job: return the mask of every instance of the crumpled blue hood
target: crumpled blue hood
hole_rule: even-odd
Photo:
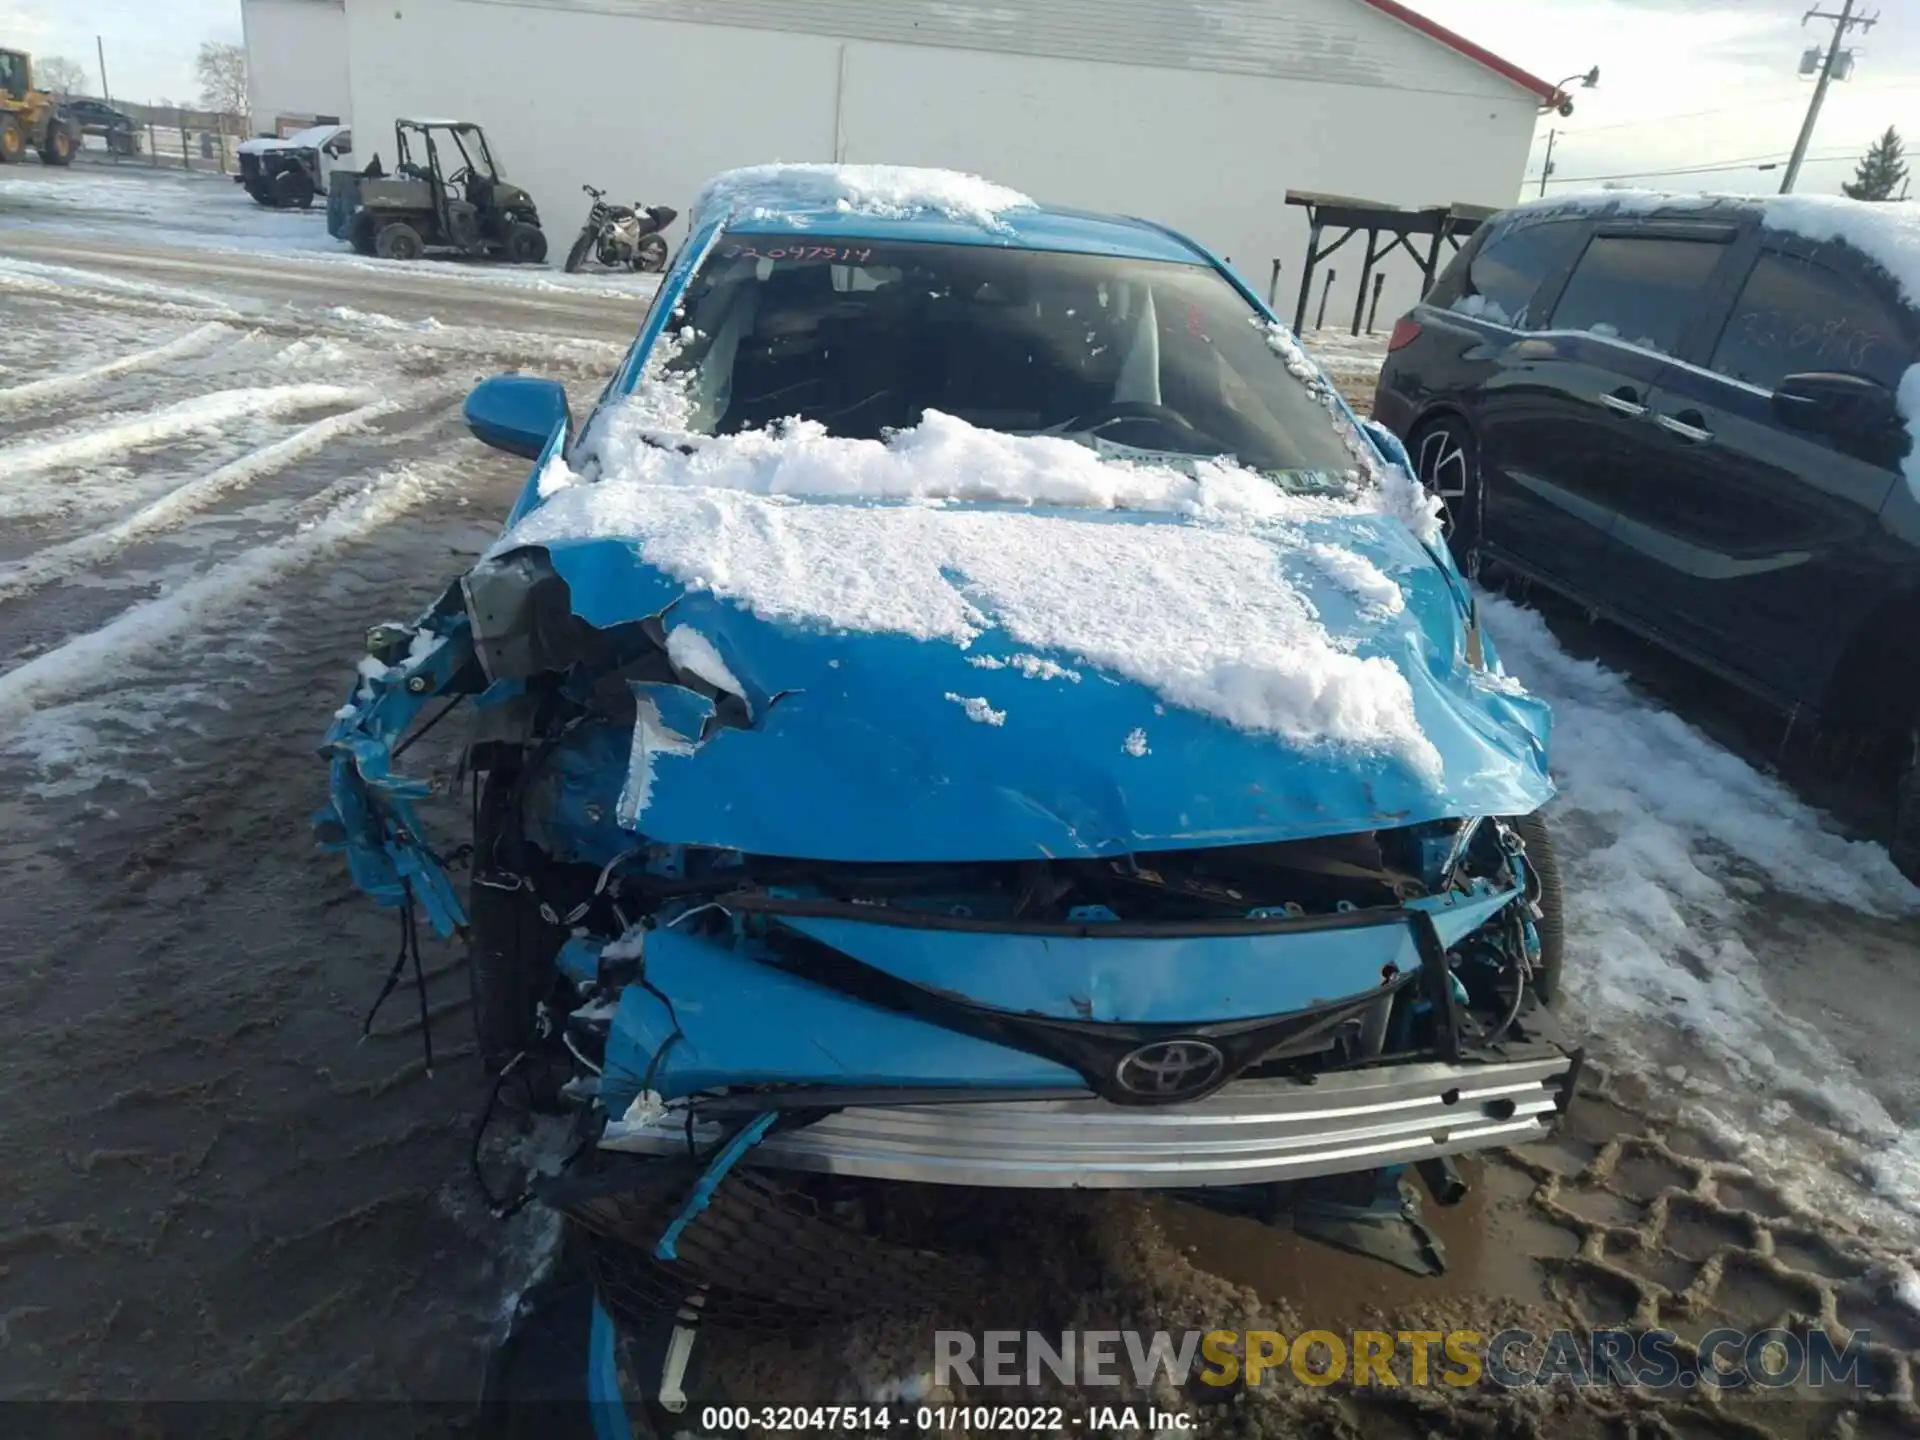
[[[633,543],[615,538],[559,542],[545,548],[581,619],[600,629],[653,616],[706,637],[745,692],[748,723],[726,724],[709,695],[673,684],[635,685],[642,718],[632,756],[607,749],[592,767],[605,787],[623,781],[620,823],[654,841],[835,861],[958,861],[1090,856],[1303,839],[1478,814],[1528,814],[1549,799],[1546,707],[1473,669],[1457,583],[1395,519],[1363,514],[1309,524],[1309,534],[1362,554],[1401,585],[1407,604],[1398,615],[1370,611],[1286,544],[1274,547],[1291,583],[1358,655],[1388,657],[1409,681],[1420,726],[1442,761],[1436,774],[1391,755],[1331,744],[1300,745],[1173,705],[1146,685],[1099,671],[1067,653],[1042,657],[1080,672],[1079,682],[969,663],[1031,651],[990,630],[969,648],[894,634],[834,633],[762,618],[646,565]],[[953,697],[982,699],[999,720],[983,724]],[[1180,524],[1170,516],[1118,515],[1114,523]]]

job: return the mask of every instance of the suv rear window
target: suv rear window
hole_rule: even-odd
[[[1860,279],[1817,261],[1768,251],[1761,254],[1732,311],[1709,364],[1717,373],[1771,391],[1788,375],[1807,372],[1842,372],[1869,378],[1897,390],[1914,352],[1897,314]]]
[[[1561,219],[1509,225],[1490,235],[1482,245],[1464,255],[1465,265],[1453,267],[1448,278],[1456,283],[1454,291],[1437,291],[1434,301],[1452,310],[1502,324],[1526,328],[1530,304],[1544,279],[1561,268],[1575,254],[1586,231],[1583,221]]]
[[[1600,236],[1592,240],[1573,272],[1553,312],[1552,326],[1564,330],[1587,330],[1656,351],[1673,352],[1694,314],[1697,299],[1725,250],[1724,239],[1688,239],[1659,236]]]

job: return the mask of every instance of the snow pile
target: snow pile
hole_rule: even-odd
[[[368,401],[372,397],[364,390],[327,384],[293,384],[216,391],[142,413],[78,425],[65,433],[0,448],[0,518],[14,518],[56,513],[73,507],[82,498],[67,486],[13,483],[46,473],[92,465],[186,436],[220,432],[243,418],[275,416]]]
[[[218,322],[208,322],[165,342],[85,367],[0,389],[0,413],[7,413],[49,400],[84,393],[107,379],[201,353],[233,333],[229,326]]]
[[[985,697],[967,697],[954,692],[947,692],[943,698],[962,707],[970,721],[997,727],[1004,726],[1008,712],[995,709]]]
[[[711,206],[753,219],[778,218],[793,210],[822,208],[885,219],[901,219],[927,212],[990,229],[1005,229],[1004,213],[1037,208],[1029,196],[973,175],[940,169],[901,166],[799,163],[752,166],[725,172],[711,180],[696,199],[692,223],[696,229]]]
[[[1351,550],[1316,541],[1307,547],[1307,554],[1326,575],[1364,605],[1390,615],[1400,613],[1405,607],[1404,595],[1399,586],[1367,558]]]
[[[1006,661],[1038,679],[1056,673],[1044,654],[1059,654],[1148,686],[1170,702],[1301,746],[1329,744],[1395,756],[1421,774],[1438,775],[1441,759],[1417,723],[1410,684],[1389,659],[1356,655],[1354,637],[1334,635],[1288,572],[1321,568],[1297,522],[1384,509],[1382,491],[1362,486],[1347,500],[1289,495],[1257,475],[1222,464],[1197,465],[1195,474],[1106,462],[1071,441],[987,432],[941,414],[884,442],[831,438],[817,426],[649,444],[616,411],[588,468],[598,483],[552,469],[542,482],[552,496],[501,540],[495,549],[586,538],[629,539],[649,565],[685,584],[735,602],[766,619],[847,631],[900,634],[967,647],[992,630],[1033,655]],[[1383,609],[1398,588],[1358,557],[1341,579]],[[1075,508],[1077,516],[932,503],[955,499]],[[1111,513],[1120,509],[1178,515],[1180,523],[1142,521]]]
[[[1920,1214],[1920,1139],[1898,1121],[1826,1027],[1804,1021],[1792,986],[1807,986],[1817,1016],[1827,986],[1873,988],[1889,978],[1845,954],[1826,906],[1846,912],[1846,934],[1877,925],[1894,935],[1920,915],[1920,892],[1897,872],[1884,848],[1840,836],[1785,786],[1634,692],[1620,674],[1565,654],[1536,613],[1483,594],[1480,613],[1507,666],[1554,709],[1553,766],[1559,793],[1552,812],[1565,881],[1569,984],[1592,1026],[1617,1051],[1654,1047],[1645,1063],[1684,1060],[1690,1086],[1703,1093],[1715,1065],[1733,1078],[1716,1099],[1736,1112],[1762,1101],[1773,1114],[1746,1122],[1749,1145],[1767,1147],[1781,1165],[1794,1159],[1786,1119],[1798,1113],[1818,1145],[1852,1144],[1858,1166],[1894,1202]],[[1874,1047],[1847,1027],[1848,1044]]]
[[[1064,679],[1078,684],[1082,677],[1078,672],[1046,658],[1027,654],[1017,654],[1009,658],[1007,663],[1029,678],[1045,680]]]
[[[1167,467],[1110,464],[1084,445],[1054,436],[1018,436],[980,428],[930,409],[920,425],[883,441],[834,438],[820,422],[797,421],[710,441],[687,436],[676,427],[670,388],[645,386],[602,421],[590,447],[596,460],[585,468],[588,478],[615,477],[624,482],[830,499],[970,501],[1103,510],[1119,509],[1190,514],[1234,514],[1254,521],[1304,516],[1303,505],[1254,472],[1220,462],[1198,461],[1187,474]],[[538,490],[544,498],[555,494],[577,478],[557,459],[542,472]],[[661,446],[666,433],[683,443],[691,453]]]
[[[259,592],[286,574],[335,555],[452,488],[459,472],[454,465],[401,466],[375,476],[322,515],[281,539],[254,549],[121,612],[102,627],[76,636],[0,674],[0,737],[5,737],[34,712],[63,697],[102,687],[127,687],[137,666],[153,657],[176,653],[181,638],[204,628],[210,617],[259,606]]]

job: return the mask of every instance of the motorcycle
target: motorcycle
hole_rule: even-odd
[[[661,232],[676,219],[678,211],[666,206],[634,207],[606,203],[604,191],[585,184],[581,188],[593,198],[590,213],[564,264],[566,273],[576,273],[590,257],[607,268],[629,267],[637,272],[659,273],[667,268],[669,250]]]

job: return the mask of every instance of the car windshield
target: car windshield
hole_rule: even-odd
[[[666,368],[689,375],[695,430],[718,435],[762,428],[791,417],[818,422],[835,436],[873,439],[916,424],[930,408],[987,429],[1071,438],[1114,458],[1174,463],[1224,456],[1297,488],[1320,489],[1342,481],[1353,462],[1323,407],[1270,348],[1253,308],[1217,271],[1191,264],[974,245],[728,234],[704,262],[672,322],[679,348]]]

